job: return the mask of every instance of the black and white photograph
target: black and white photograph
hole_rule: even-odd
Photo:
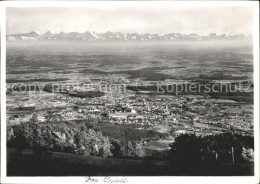
[[[50,7],[13,6],[5,8],[5,12],[4,48],[1,65],[6,73],[1,73],[1,131],[1,140],[5,147],[4,158],[6,178],[23,177],[81,177],[85,183],[130,183],[132,177],[167,178],[173,183],[175,177],[207,176],[240,177],[254,178],[259,175],[259,113],[259,73],[259,41],[258,32],[259,17],[258,2],[238,5],[230,4],[203,6],[199,4],[181,6],[176,3],[121,2],[101,3],[96,2],[89,6],[53,6],[50,2]]]

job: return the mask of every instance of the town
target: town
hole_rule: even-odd
[[[88,84],[82,84],[76,87],[71,88],[67,93],[62,94],[54,90],[50,93],[44,91],[24,92],[28,94],[28,99],[9,106],[7,101],[7,124],[18,124],[22,122],[35,121],[43,123],[54,122],[78,120],[95,119],[106,121],[112,124],[131,125],[133,128],[157,131],[170,134],[169,136],[175,137],[181,134],[194,134],[200,136],[220,134],[226,132],[238,133],[244,135],[253,135],[253,121],[252,104],[238,102],[231,100],[222,100],[200,95],[158,95],[143,91],[135,91],[124,88],[121,86],[133,85],[154,85],[155,81],[146,82],[140,79],[132,80],[122,78],[118,81],[115,79],[107,80],[101,77],[96,77],[88,83],[93,88],[81,88]],[[122,82],[120,87],[112,90],[107,88],[103,96],[86,98],[71,96],[72,92],[79,92],[99,91],[101,85],[106,83],[116,86],[115,82]],[[14,91],[12,95],[19,93]],[[10,88],[12,84],[6,88]]]

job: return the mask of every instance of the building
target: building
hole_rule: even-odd
[[[18,109],[22,111],[30,111],[31,109],[31,111],[35,110],[36,106],[35,103],[30,102],[26,102],[24,103],[21,105],[20,105]]]
[[[138,115],[138,114],[134,109],[130,112],[124,112],[110,113],[109,116],[110,118],[115,119],[127,119],[129,117],[137,117]]]
[[[208,124],[201,123],[197,122],[193,122],[193,127],[198,128],[204,128],[208,129],[208,127],[209,129]]]

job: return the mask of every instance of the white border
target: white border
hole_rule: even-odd
[[[240,6],[247,7],[251,7],[258,6],[258,2],[252,1],[187,1],[189,2],[181,1],[48,1],[50,2],[43,1],[26,1],[20,2],[22,1],[16,2],[12,1],[12,2],[8,1],[10,2],[0,2],[6,7],[103,7],[101,8],[110,7],[174,7],[178,8],[183,7],[183,8],[202,7],[242,7]]]
[[[257,182],[260,183],[260,172],[259,174],[260,159],[259,154],[260,156],[259,148],[260,144],[259,143],[259,137],[260,127],[259,122],[260,124],[259,107],[260,103],[259,94],[259,84],[260,79],[259,72],[259,48],[260,50],[259,43],[259,1],[254,8],[253,19],[254,26],[253,29],[253,43],[254,63],[254,136],[255,156],[255,174],[258,180]]]
[[[55,2],[47,1],[31,2],[0,2],[1,30],[1,144],[1,183],[75,183],[85,183],[85,177],[7,177],[6,172],[6,101],[2,99],[6,99],[5,84],[6,75],[5,77],[6,51],[6,31],[5,8],[8,7],[107,7],[105,8],[114,7],[174,7],[178,8],[183,7],[237,7],[243,6],[244,7],[253,7],[254,11],[253,15],[254,17],[253,37],[254,43],[254,91],[254,120],[255,160],[255,176],[242,177],[187,177],[189,176],[182,177],[178,176],[160,177],[127,177],[129,183],[172,183],[215,183],[220,184],[218,183],[255,184],[259,183],[259,109],[259,2],[253,1],[246,2],[244,1],[215,1],[211,2],[207,1],[176,1],[172,2],[168,1],[119,1],[73,1],[59,1]]]
[[[6,39],[5,32],[6,34],[5,28],[6,30],[5,23],[5,9],[2,5],[0,8],[0,10],[1,34],[1,100],[0,98],[1,106],[1,181],[4,176],[6,176],[6,131],[6,99],[5,95],[6,95],[5,91],[6,87],[5,83],[6,79],[6,74],[5,76],[6,70],[6,51],[5,53],[6,46],[6,42],[5,37]]]

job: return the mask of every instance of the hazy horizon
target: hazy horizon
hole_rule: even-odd
[[[16,41],[15,42],[9,41],[7,43],[7,52],[8,52],[14,49],[18,51],[24,51],[29,50],[33,52],[44,52],[48,51],[48,53],[54,52],[54,54],[68,52],[68,53],[81,54],[81,55],[86,51],[95,51],[98,55],[99,53],[122,52],[126,52],[135,51],[142,52],[146,50],[151,48],[155,51],[159,49],[168,50],[175,50],[183,51],[196,50],[202,52],[214,52],[241,53],[252,54],[253,50],[251,42],[246,40],[244,41],[239,41],[235,40],[231,41],[206,41],[202,42],[196,41],[173,41],[175,42],[167,41],[163,42],[157,41],[142,41],[144,42],[136,41],[130,41],[126,42],[122,41],[112,41],[104,42],[100,41],[96,42],[72,41],[63,41],[61,40],[57,41],[53,40],[49,41],[43,41],[32,42]]]

